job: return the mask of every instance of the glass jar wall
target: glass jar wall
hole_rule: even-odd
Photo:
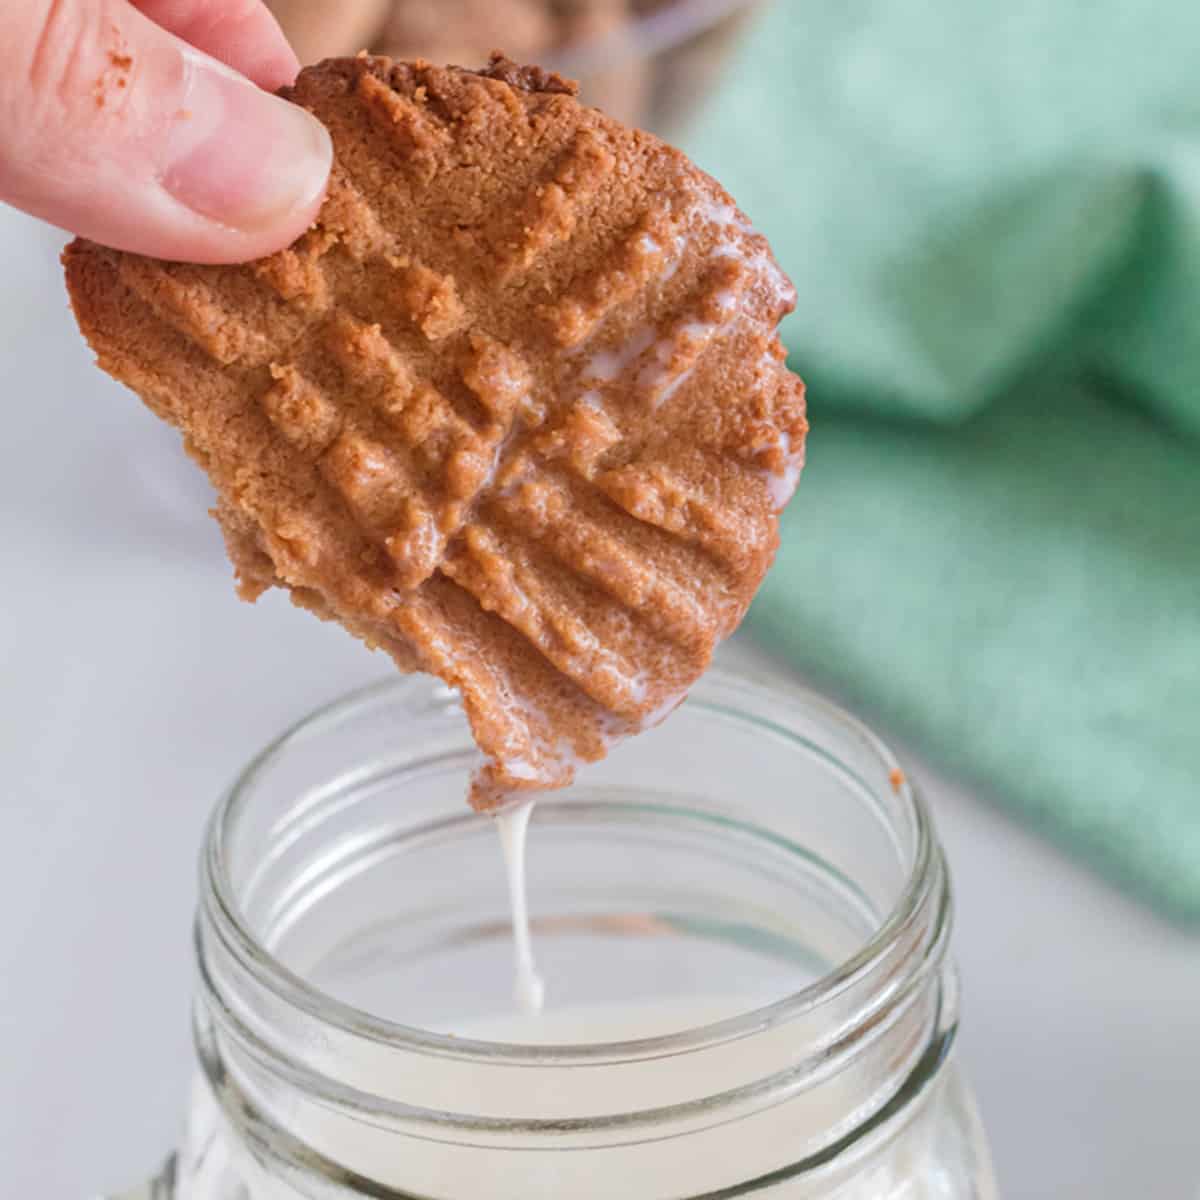
[[[180,1200],[296,1200],[300,1197],[419,1197],[425,1200],[681,1200],[744,1195],[885,1200],[962,1200],[995,1196],[984,1138],[952,1051],[959,1004],[947,953],[951,908],[944,862],[925,809],[887,750],[858,723],[814,695],[712,674],[670,720],[582,773],[575,787],[538,801],[529,833],[529,896],[536,954],[548,988],[545,1013],[523,1019],[514,1013],[506,878],[493,821],[468,812],[462,797],[475,754],[453,694],[426,680],[399,680],[339,703],[289,733],[252,765],[214,817],[204,861],[198,930],[197,1075],[184,1145],[157,1187]]]

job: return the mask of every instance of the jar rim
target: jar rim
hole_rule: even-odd
[[[886,958],[890,947],[927,905],[932,866],[940,857],[927,807],[889,747],[861,721],[812,689],[788,681],[767,681],[719,667],[706,673],[685,703],[713,708],[705,695],[712,691],[783,697],[851,736],[874,757],[892,783],[894,798],[911,821],[916,841],[904,886],[891,909],[857,951],[822,977],[779,999],[717,1021],[652,1037],[600,1043],[535,1044],[502,1042],[442,1034],[371,1014],[324,992],[287,967],[252,931],[233,892],[225,851],[229,830],[242,805],[249,802],[255,781],[298,740],[327,731],[380,698],[442,686],[424,676],[392,677],[345,694],[297,721],[251,760],[222,798],[211,816],[202,854],[202,887],[217,934],[242,967],[280,1000],[320,1022],[358,1038],[427,1055],[491,1063],[558,1067],[602,1061],[610,1064],[697,1051],[735,1041],[770,1027],[778,1027],[828,1004],[872,972]],[[811,747],[816,745],[790,730],[788,736]]]

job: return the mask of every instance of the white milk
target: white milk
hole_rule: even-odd
[[[533,801],[528,801],[503,809],[495,817],[501,841],[507,875],[513,933],[515,964],[514,997],[521,1013],[536,1014],[542,1010],[545,994],[544,982],[537,972],[531,942],[526,879],[526,846],[529,821],[533,808]]]
[[[692,1135],[593,1152],[540,1147],[490,1150],[462,1134],[411,1137],[341,1118],[314,1104],[297,1104],[287,1118],[289,1130],[308,1145],[390,1188],[443,1200],[675,1200],[709,1193],[709,1181],[723,1181],[729,1162],[778,1164],[781,1149],[820,1123],[819,1112],[790,1113],[790,1102]],[[772,1200],[996,1200],[988,1182],[966,1191],[962,1164],[976,1157],[974,1111],[951,1063],[944,1100],[833,1183],[814,1178],[779,1181],[753,1193]],[[460,1024],[445,1030],[459,1036],[513,1043],[543,1044],[602,1043],[656,1036],[726,1018],[753,1006],[751,1001],[733,996],[710,996],[616,1008],[595,1007],[516,1013]],[[265,1169],[234,1145],[203,1081],[197,1081],[189,1139],[181,1164],[178,1200],[303,1200],[318,1194]],[[602,1072],[583,1071],[561,1097],[565,1116],[583,1093],[591,1111],[622,1113],[630,1104],[628,1084]],[[519,1079],[506,1083],[504,1101],[515,1116],[530,1109],[537,1070],[527,1070],[529,1095]],[[695,1097],[709,1094],[703,1066],[684,1057],[677,1063]],[[477,1092],[468,1080],[461,1095],[465,1109],[477,1098],[494,1101],[489,1080],[480,1079]],[[411,1068],[404,1077],[416,1094],[425,1090],[429,1080]],[[832,1110],[844,1115],[845,1095],[832,1100]],[[396,1092],[395,1080],[379,1080],[380,1091]]]
[[[575,1006],[561,1010],[550,1008],[535,1013],[527,1012],[506,1014],[449,1025],[443,1032],[465,1038],[526,1045],[569,1045],[614,1043],[669,1035],[684,1029],[707,1025],[745,1012],[757,1006],[745,997],[719,996],[645,1002],[621,1007],[594,1005]]]

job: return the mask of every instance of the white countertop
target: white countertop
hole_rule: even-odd
[[[387,670],[386,662],[272,595],[253,608],[235,601],[215,526],[196,520],[172,441],[133,398],[95,372],[69,317],[54,260],[59,237],[0,208],[1,537],[7,553],[0,594],[0,862],[0,1195],[31,1200],[73,1200],[131,1183],[163,1155],[177,1130],[189,1066],[190,925],[197,848],[207,811],[240,765],[275,732],[316,705]],[[1003,1193],[1014,1200],[1196,1200],[1200,1195],[1200,940],[1169,927],[1016,826],[970,790],[952,784],[907,755],[931,801],[954,872],[958,906],[957,952],[965,983],[963,1055],[991,1132]],[[738,638],[728,653],[747,662],[768,661]]]

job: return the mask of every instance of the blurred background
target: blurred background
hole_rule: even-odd
[[[273,0],[304,60],[363,48],[477,66],[494,47],[580,78],[586,100],[679,143],[720,180],[769,239],[800,293],[784,339],[810,390],[811,451],[777,564],[748,624],[722,654],[756,672],[799,672],[892,737],[926,785],[956,874],[965,1005],[963,1053],[992,1136],[1003,1194],[1018,1198],[1195,1197],[1200,1186],[1193,1145],[1200,1092],[1200,89],[1195,85],[1200,9],[1179,0],[1010,0],[1005,4],[871,0],[341,0]],[[173,1138],[187,1078],[193,860],[208,809],[241,763],[291,719],[388,667],[273,596],[253,610],[235,602],[203,481],[140,404],[96,371],[65,307],[54,231],[0,208],[0,376],[5,384],[0,532],[8,551],[0,616],[0,758],[9,794],[0,812],[0,1119],[0,1191],[65,1200],[130,1182]]]

